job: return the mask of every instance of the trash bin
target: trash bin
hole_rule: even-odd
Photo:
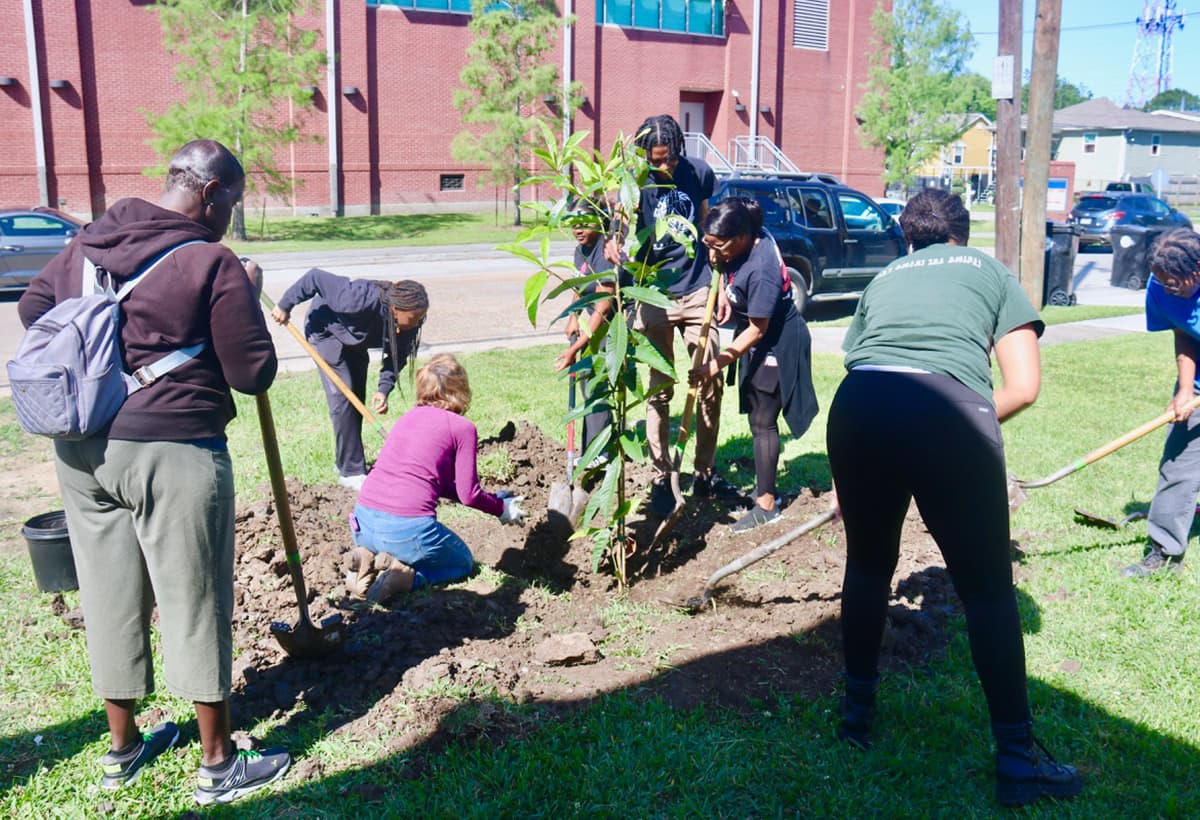
[[[1146,228],[1141,226],[1122,225],[1111,228],[1111,242],[1113,251],[1112,268],[1110,283],[1113,286],[1137,290],[1145,287],[1150,276],[1149,267],[1149,253],[1154,242],[1163,231],[1159,228]]]
[[[1046,221],[1045,261],[1043,279],[1044,283],[1042,305],[1069,306],[1076,304],[1076,297],[1073,292],[1074,282],[1074,268],[1078,247],[1079,229],[1077,225],[1060,222]]]
[[[65,512],[55,511],[35,516],[24,523],[21,532],[26,541],[38,589],[42,592],[70,591],[78,589],[78,582],[68,533]]]

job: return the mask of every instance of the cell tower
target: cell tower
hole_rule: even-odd
[[[1142,13],[1137,20],[1137,36],[1127,89],[1126,107],[1141,108],[1156,95],[1170,88],[1173,57],[1173,31],[1183,28],[1185,14],[1177,7],[1177,0],[1145,0]]]

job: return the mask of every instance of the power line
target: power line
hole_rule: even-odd
[[[1071,32],[1111,28],[1124,27],[1135,27],[1139,24],[1137,18],[1126,21],[1092,24],[1066,27],[1061,27],[1061,32]],[[977,37],[998,36],[999,31],[979,32],[971,31],[972,36]],[[1180,14],[1184,18],[1195,18],[1198,13],[1194,12],[1189,13],[1185,12]],[[1023,31],[1023,34],[1032,35],[1034,32],[1033,28]]]

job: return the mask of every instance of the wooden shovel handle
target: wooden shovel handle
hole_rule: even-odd
[[[699,341],[692,358],[692,368],[699,367],[705,356],[720,285],[720,272],[714,269],[709,287],[704,316],[701,327]],[[677,470],[690,435],[690,427],[700,386],[698,383],[690,385],[685,403],[676,444]]]
[[[349,388],[337,373],[308,341],[300,330],[289,320],[283,324],[301,346],[309,355],[335,387],[341,392],[350,403],[376,430],[386,440],[387,433],[380,421]],[[274,310],[275,304],[265,292],[260,292],[260,298],[269,310]]]

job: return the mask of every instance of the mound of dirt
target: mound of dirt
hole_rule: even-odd
[[[469,736],[503,737],[524,731],[517,718],[498,714],[447,721],[462,692],[554,706],[583,703],[599,694],[630,687],[651,691],[680,706],[705,704],[744,709],[770,693],[810,696],[831,691],[840,668],[838,617],[844,546],[839,524],[819,529],[718,585],[711,606],[691,616],[678,607],[701,591],[713,571],[825,511],[828,501],[809,491],[790,502],[780,520],[742,535],[729,530],[735,511],[710,500],[692,499],[671,540],[655,553],[630,558],[631,588],[628,597],[616,596],[611,571],[592,572],[591,544],[566,540],[561,528],[546,518],[550,485],[564,480],[564,450],[531,425],[509,425],[495,438],[480,443],[483,457],[504,449],[511,479],[501,484],[526,496],[527,525],[515,528],[473,511],[450,511],[442,518],[465,539],[480,564],[504,573],[478,573],[466,582],[403,596],[381,608],[345,596],[342,560],[351,545],[347,518],[355,503],[354,492],[334,486],[287,485],[314,622],[339,614],[345,625],[345,650],[323,661],[288,659],[268,631],[273,620],[295,624],[298,612],[271,501],[241,508],[237,517],[234,723],[272,715],[301,722],[322,711],[352,737],[385,738],[392,749],[437,748],[438,738]],[[918,663],[945,644],[945,622],[958,606],[936,548],[915,515],[907,522],[885,650],[885,663]],[[640,493],[650,478],[647,467],[634,464],[629,483]],[[307,766],[312,777],[320,773],[319,759]]]

